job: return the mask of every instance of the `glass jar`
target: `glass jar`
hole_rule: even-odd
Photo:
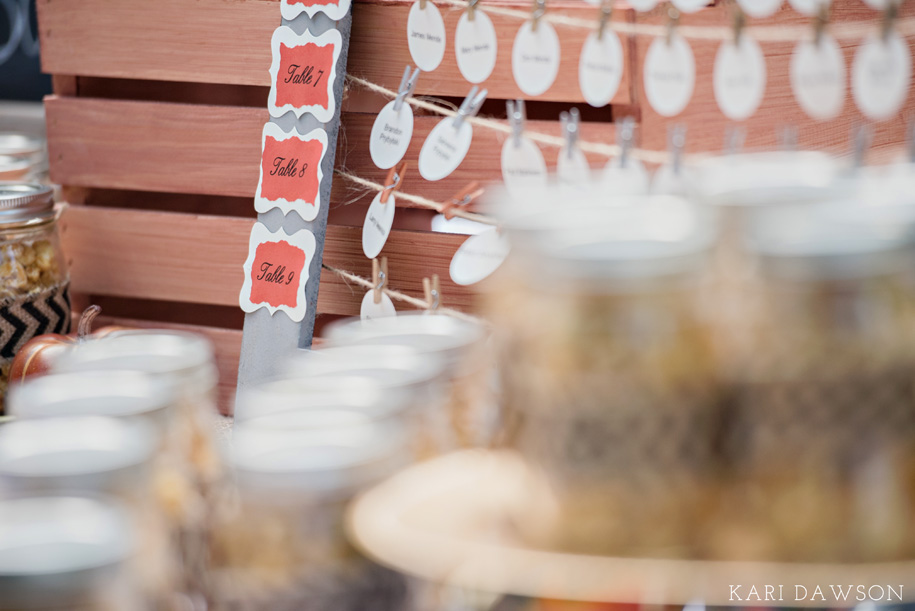
[[[138,529],[137,550],[130,562],[141,592],[148,602],[165,603],[176,580],[173,550],[168,547],[168,530],[153,496],[154,459],[158,440],[153,428],[142,421],[108,418],[97,416],[65,416],[67,417],[18,420],[0,428],[0,495],[7,494],[13,497],[68,494],[114,497],[124,503]]]
[[[858,202],[831,202],[811,208],[761,211],[752,218],[747,242],[755,258],[757,278],[745,300],[756,304],[737,331],[747,338],[745,351],[736,354],[729,372],[727,463],[730,467],[729,484],[716,512],[710,512],[709,555],[772,560],[850,562],[902,560],[915,556],[915,526],[911,518],[915,500],[915,299],[915,243],[910,226],[882,223],[873,207],[864,214]]]
[[[394,422],[375,423],[366,417],[331,424],[318,412],[296,412],[299,426],[282,430],[241,423],[237,425],[227,460],[234,472],[237,489],[236,502],[222,505],[222,518],[211,542],[213,609],[269,609],[282,611],[307,608],[323,611],[365,608],[365,603],[403,590],[402,582],[363,559],[347,542],[343,531],[346,503],[359,491],[396,472],[408,459],[404,431]],[[311,426],[302,421],[312,415],[320,421]],[[385,608],[403,608],[402,602]]]
[[[0,610],[139,611],[144,609],[127,562],[133,552],[136,530],[123,507],[113,502],[71,496],[52,496],[13,499],[0,501],[0,594]]]
[[[41,185],[0,181],[0,314],[0,413],[6,393],[9,373],[14,356],[23,345],[35,336],[46,333],[67,333],[70,326],[69,277],[65,258],[61,251],[57,223],[59,211],[54,208],[52,188]]]
[[[443,452],[450,439],[450,429],[442,418],[441,402],[430,402],[431,392],[427,394],[422,386],[413,387],[382,380],[384,372],[397,371],[393,369],[376,369],[377,376],[370,376],[370,371],[363,371],[361,375],[339,372],[324,374],[313,371],[307,375],[291,376],[244,389],[238,396],[236,423],[261,427],[279,428],[322,425],[318,414],[338,414],[337,419],[355,416],[377,422],[393,421],[408,430],[408,443],[415,461]]]
[[[602,202],[576,213],[577,223],[539,230],[536,239],[513,239],[511,256],[488,285],[487,311],[496,333],[505,406],[512,417],[512,443],[544,478],[545,497],[532,500],[519,520],[525,534],[534,544],[580,552],[619,555],[687,556],[694,548],[695,527],[715,486],[716,377],[708,330],[698,314],[704,267],[714,234],[706,216],[683,200],[659,196],[641,199],[638,205],[606,206]]]
[[[192,596],[202,595],[206,567],[205,542],[212,519],[211,512],[225,485],[223,468],[216,445],[216,390],[218,375],[211,344],[204,337],[188,333],[164,330],[116,331],[98,340],[83,343],[54,362],[54,371],[78,374],[89,372],[112,373],[127,371],[143,373],[175,392],[176,406],[173,423],[165,437],[170,449],[167,455],[169,459],[157,473],[157,494],[171,524],[176,532],[186,579],[185,590]]]
[[[406,346],[427,357],[441,359],[447,382],[443,388],[444,411],[450,424],[452,440],[448,443],[449,449],[458,446],[478,446],[491,444],[499,427],[499,414],[492,391],[490,377],[492,366],[486,345],[487,331],[478,324],[450,316],[424,313],[426,314],[406,314],[367,321],[350,319],[327,326],[326,337],[331,345],[391,345]]]
[[[381,396],[394,399],[402,408],[401,414],[411,435],[411,443],[419,459],[443,453],[453,446],[451,425],[442,400],[447,383],[443,358],[434,354],[424,354],[407,345],[368,345],[356,344],[303,352],[290,361],[286,373],[292,378],[305,379],[318,378],[329,380],[351,377],[366,378],[376,385]]]

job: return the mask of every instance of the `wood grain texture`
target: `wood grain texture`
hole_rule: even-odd
[[[265,110],[245,107],[192,105],[100,99],[51,97],[46,102],[52,180],[67,186],[253,198],[258,180],[261,132],[268,115]],[[501,180],[501,148],[508,135],[491,129],[476,126],[472,146],[462,165],[449,178],[434,182],[423,180],[416,169],[419,152],[428,133],[442,118],[437,116],[416,116],[412,142],[405,158],[412,167],[402,190],[440,202],[450,197],[473,179],[483,183]],[[381,184],[388,172],[375,168],[367,149],[374,116],[361,113],[346,113],[338,147],[337,168]],[[331,207],[355,201],[366,205],[375,194],[338,177],[334,182]],[[614,124],[591,122],[582,125],[582,138],[592,141],[614,142]],[[556,121],[529,121],[529,130],[560,136],[560,126]],[[548,166],[555,166],[558,148],[542,147]],[[589,159],[596,166],[605,160],[598,155]],[[401,200],[397,206],[412,207],[411,203]]]
[[[61,221],[62,240],[69,260],[73,290],[81,293],[232,306],[237,304],[252,223],[252,219],[82,206],[69,208]],[[382,254],[388,256],[392,287],[418,297],[422,295],[422,278],[437,272],[443,279],[444,305],[465,309],[471,305],[472,298],[469,290],[452,284],[448,279],[448,266],[455,250],[465,240],[464,236],[405,231],[393,231]],[[371,265],[362,252],[360,228],[330,226],[327,233],[324,256],[326,264],[367,277],[371,276]],[[318,313],[356,315],[365,289],[349,286],[337,276],[325,270],[322,275],[318,304]]]
[[[266,109],[240,107],[52,97],[45,100],[52,181],[70,186],[116,188],[165,192],[253,196],[257,184],[262,129],[269,116]]]
[[[637,101],[642,111],[642,144],[645,148],[660,150],[666,148],[667,128],[676,122],[687,125],[687,151],[721,151],[727,127],[737,125],[746,128],[746,148],[772,147],[778,144],[777,130],[788,125],[798,126],[800,146],[842,153],[848,153],[851,133],[854,126],[870,122],[861,115],[852,99],[850,79],[855,50],[861,42],[855,40],[839,41],[845,55],[847,79],[846,97],[842,114],[833,120],[815,121],[807,117],[795,99],[791,89],[789,72],[794,43],[761,43],[767,66],[767,86],[760,109],[749,119],[738,124],[728,120],[718,108],[713,92],[713,69],[719,42],[689,40],[696,62],[696,85],[691,101],[684,112],[673,118],[662,117],[652,109],[645,96],[642,75],[650,38],[638,37]],[[875,153],[900,146],[905,140],[905,122],[915,111],[915,97],[910,90],[905,109],[893,119],[875,124],[875,136],[873,146]],[[872,21],[876,32],[882,16],[859,0],[835,0],[832,17],[835,22],[858,21]],[[718,6],[682,18],[682,24],[709,25],[731,24],[732,16],[727,6]],[[812,21],[794,11],[786,4],[771,18],[747,20],[750,25],[789,25],[808,24]],[[915,17],[915,3],[903,3],[902,14]],[[663,18],[655,12],[644,18],[646,22],[663,23]]]
[[[75,74],[94,77],[269,86],[270,40],[273,30],[281,23],[277,0],[157,0],[153,2],[113,2],[109,0],[38,0],[38,7],[43,71],[54,74]],[[355,74],[396,89],[405,65],[413,63],[408,52],[406,19],[412,0],[389,0],[379,3],[358,3],[353,10],[353,29],[349,68]],[[464,96],[470,87],[458,70],[454,54],[453,36],[461,11],[448,5],[441,5],[448,38],[444,62],[434,72],[419,79],[417,94]],[[558,27],[563,51],[559,77],[550,90],[534,99],[582,102],[578,84],[578,54],[589,31],[578,28]],[[493,75],[482,85],[490,89],[490,97],[503,99],[523,97],[512,78],[510,58],[513,40],[522,22],[518,19],[492,15],[498,38],[498,61]],[[553,0],[550,9],[584,18],[596,18],[598,9],[574,2]],[[629,103],[631,85],[627,69],[613,103]],[[516,0],[499,4],[527,10],[531,3]],[[620,9],[614,19],[630,19],[633,12]]]
[[[116,317],[101,315],[96,323],[97,327],[112,325],[134,328],[155,329],[163,329],[188,332],[204,336],[212,343],[217,367],[219,374],[217,406],[222,415],[231,415],[231,410],[234,403],[238,362],[240,353],[242,332],[237,330],[206,326],[156,322],[124,317]]]
[[[359,4],[354,11],[354,29],[350,52],[350,73],[394,90],[398,87],[405,65],[414,65],[407,44],[407,20],[412,0],[397,0]],[[489,98],[547,100],[583,103],[584,99],[579,88],[578,75],[579,55],[589,30],[555,25],[561,46],[561,60],[557,79],[546,93],[534,97],[523,94],[514,82],[511,58],[514,39],[523,22],[519,19],[489,13],[497,34],[497,61],[492,75],[479,86],[489,89]],[[472,86],[462,76],[457,66],[454,48],[455,31],[463,10],[455,6],[439,4],[447,33],[446,51],[441,65],[431,73],[420,75],[417,86],[417,94],[464,97]],[[548,9],[582,19],[594,19],[597,25],[598,8],[578,2],[550,0]],[[611,104],[628,104],[631,100],[631,82],[628,58],[631,53],[627,39],[623,38],[624,63],[627,67],[623,74],[619,89]],[[632,18],[634,11],[623,9],[623,3],[618,3],[622,9],[615,11],[614,20],[628,20]],[[524,10],[530,10],[531,2],[497,2],[498,5]],[[486,2],[478,6],[485,11]]]
[[[157,0],[149,2],[98,0],[37,0],[43,72],[119,78],[220,83],[243,85],[269,85],[270,41],[273,31],[281,22],[278,0]]]

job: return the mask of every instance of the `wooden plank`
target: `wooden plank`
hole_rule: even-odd
[[[54,74],[74,74],[98,77],[269,86],[270,36],[280,22],[278,0],[249,0],[242,2],[227,0],[158,0],[154,2],[112,2],[108,0],[37,0],[43,71]],[[361,3],[354,7],[351,61],[353,73],[393,89],[397,86],[405,64],[412,64],[406,42],[406,20],[412,0],[390,0],[379,3]],[[446,58],[435,72],[420,78],[417,94],[464,96],[470,86],[459,73],[453,51],[453,36],[461,10],[445,4],[440,6],[448,35]],[[588,33],[585,29],[557,26],[563,50],[559,76],[549,91],[535,99],[580,102],[582,98],[578,86],[578,54]],[[522,97],[511,75],[511,47],[521,19],[491,15],[498,35],[498,61],[493,75],[484,83],[493,98],[504,99]],[[596,19],[598,9],[567,0],[553,1],[549,9],[579,17]],[[625,72],[615,103],[631,102],[629,72]],[[499,4],[527,10],[531,3],[518,0]],[[630,19],[632,11],[618,10],[615,19]]]
[[[224,0],[158,0],[151,2],[96,0],[37,0],[43,72],[106,77],[269,86],[270,44],[271,35],[281,20],[278,0],[248,0],[243,2]]]
[[[720,42],[689,40],[696,63],[696,87],[687,109],[675,118],[664,118],[654,111],[646,100],[641,76],[648,47],[652,39],[648,37],[638,37],[638,95],[642,103],[642,143],[645,148],[660,150],[666,148],[667,128],[674,123],[682,123],[688,126],[687,151],[721,151],[727,127],[738,125],[746,129],[746,148],[773,147],[778,143],[777,130],[788,125],[799,127],[799,146],[848,153],[850,134],[854,125],[870,122],[875,128],[874,148],[876,153],[899,146],[905,141],[905,120],[915,112],[915,96],[911,91],[904,110],[895,118],[875,124],[864,118],[857,109],[851,95],[850,82],[847,87],[844,111],[836,119],[819,122],[808,118],[795,100],[790,86],[789,65],[795,43],[761,43],[768,70],[766,91],[760,109],[747,121],[735,124],[723,115],[715,102],[713,88],[713,71],[715,55]],[[853,21],[872,21],[876,32],[882,15],[857,0],[836,0],[831,17],[834,22]],[[728,7],[715,7],[696,14],[682,16],[682,23],[692,25],[729,25],[733,19]],[[749,19],[749,25],[788,25],[811,24],[811,19],[794,12],[787,4],[773,16],[765,19]],[[847,76],[850,80],[855,50],[860,40],[839,41],[845,56]],[[904,3],[901,10],[904,15],[915,16],[915,3]],[[661,22],[657,17],[645,18],[646,22]],[[910,48],[915,49],[915,41],[909,39]]]
[[[252,219],[82,206],[69,208],[61,220],[63,246],[70,261],[71,282],[75,291],[88,294],[225,305],[237,305]],[[436,272],[443,278],[444,305],[465,309],[472,305],[472,292],[448,281],[448,265],[453,254],[465,236],[406,231],[393,231],[383,253],[389,257],[391,286],[418,297],[422,295],[421,279]],[[369,278],[371,265],[361,250],[361,228],[330,226],[327,231],[325,263]],[[326,272],[322,276],[317,312],[330,314],[357,315],[364,289],[350,287],[336,275]]]
[[[96,328],[109,325],[139,328],[165,329],[188,332],[202,335],[212,342],[219,376],[217,405],[220,412],[224,415],[231,415],[234,402],[238,364],[241,346],[242,332],[237,330],[206,326],[166,323],[122,317],[116,317],[101,315],[96,323]]]
[[[253,198],[258,178],[261,132],[268,113],[262,109],[227,106],[210,106],[98,99],[49,97],[46,101],[52,181],[71,186]],[[403,190],[442,202],[471,181],[501,181],[500,154],[506,134],[490,129],[475,127],[473,144],[463,164],[450,178],[435,182],[424,181],[416,171],[416,161],[423,142],[441,116],[416,116],[412,143],[405,158],[413,167]],[[367,145],[375,116],[351,112],[344,116],[344,137],[340,138],[337,167],[381,184],[387,172],[376,169],[370,158]],[[372,197],[345,180],[336,180],[331,200],[336,204],[358,200],[365,204]],[[612,123],[589,122],[582,125],[582,139],[612,142],[615,136]],[[559,136],[561,130],[557,121],[529,121],[528,129]],[[542,148],[549,167],[556,165],[557,148]],[[590,159],[596,166],[603,161],[599,155]]]
[[[260,159],[260,134],[269,116],[267,110],[241,107],[50,97],[46,102],[51,177],[54,182],[72,186],[116,188],[165,192],[247,196],[253,197],[257,182]]]
[[[405,65],[413,65],[406,40],[407,22],[412,0],[398,0],[359,5],[354,12],[354,29],[350,54],[350,73],[394,90],[398,87]],[[589,31],[582,28],[555,25],[562,49],[558,77],[548,91],[537,97],[526,96],[516,85],[512,73],[511,56],[514,39],[522,23],[521,19],[489,13],[497,34],[497,61],[492,75],[479,86],[489,89],[489,98],[550,100],[580,103],[584,101],[578,83],[579,54]],[[432,73],[420,75],[416,93],[423,95],[464,97],[471,86],[463,77],[458,69],[454,52],[454,33],[463,8],[439,3],[447,34],[446,53],[440,66]],[[583,19],[594,19],[596,27],[598,9],[584,4],[551,0],[548,10]],[[630,71],[626,68],[613,104],[627,104],[632,101]],[[633,13],[620,1],[614,20],[628,20]],[[530,2],[499,2],[500,6],[528,10],[532,7]],[[629,53],[628,45],[624,44],[624,56]],[[486,10],[485,2],[480,8]]]

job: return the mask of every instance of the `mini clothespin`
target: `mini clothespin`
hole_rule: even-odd
[[[885,43],[893,29],[898,16],[899,4],[896,0],[889,0],[884,11],[881,27],[881,38]]]
[[[378,259],[376,258],[372,260],[373,268],[373,277],[372,281],[374,286],[373,291],[373,300],[376,305],[381,303],[382,292],[387,282],[388,274],[388,264],[387,257],[382,257],[380,263]]]
[[[685,148],[685,142],[687,127],[683,124],[678,123],[673,125],[668,128],[668,146],[671,156],[671,167],[674,175],[679,175],[682,168],[682,164],[683,152]]]
[[[513,143],[516,147],[520,146],[524,127],[524,123],[526,119],[526,113],[524,101],[520,99],[515,101],[511,100],[506,101],[507,116],[512,132]]]
[[[479,1],[480,0],[468,0],[467,12],[468,20],[472,22],[475,18],[475,8]]]
[[[450,200],[444,202],[441,212],[447,220],[451,220],[454,216],[454,208],[466,206],[484,194],[484,189],[480,187],[478,182],[475,181],[470,183],[465,187],[454,195]]]
[[[739,126],[732,126],[727,128],[725,133],[724,150],[726,154],[733,155],[739,153],[743,147],[746,136],[746,132],[744,128]]]
[[[485,89],[480,92],[478,87],[474,85],[458,110],[457,116],[454,119],[454,125],[455,129],[460,128],[466,118],[475,116],[479,111],[489,92]]]
[[[873,139],[873,129],[870,125],[865,124],[852,128],[852,142],[853,168],[860,168],[864,165],[864,161],[867,151],[870,147]]]
[[[564,135],[568,158],[572,158],[575,147],[577,147],[580,131],[580,114],[577,108],[572,107],[568,112],[564,111],[560,114],[561,125],[562,131]]]
[[[599,18],[598,19],[597,36],[598,40],[602,40],[607,23],[611,20],[613,10],[612,5],[612,0],[604,0],[601,5]]]
[[[784,151],[793,151],[797,150],[798,142],[798,129],[796,125],[784,125],[778,132],[778,136],[779,148]]]
[[[392,167],[389,171],[381,194],[380,201],[382,204],[386,204],[391,194],[399,190],[403,182],[407,167],[407,162],[405,161],[398,166]]]
[[[620,148],[620,167],[623,168],[627,167],[630,154],[634,144],[634,135],[636,123],[634,117],[625,117],[620,122],[617,132],[617,143]]]
[[[814,37],[814,42],[817,47],[819,47],[825,29],[829,22],[829,4],[825,2],[821,2],[813,19]]]
[[[411,95],[415,89],[420,72],[419,68],[415,68],[411,76],[411,70],[409,64],[405,68],[400,85],[398,89],[398,93],[395,98],[393,108],[395,112],[399,112],[406,98]]]
[[[915,163],[915,120],[910,119],[907,126],[907,144],[909,160],[911,163]]]
[[[427,312],[433,312],[437,310],[440,304],[441,298],[440,280],[438,274],[433,274],[431,280],[427,277],[423,279],[423,284],[425,300],[428,305]]]
[[[733,29],[733,36],[734,34],[733,42],[735,46],[739,45],[741,35],[746,24],[746,16],[739,4],[735,4],[733,7],[734,12]]]
[[[546,11],[546,0],[534,0],[534,4],[531,17],[532,24],[531,31],[536,32],[541,18],[543,17]]]
[[[427,0],[419,0],[419,5],[421,10],[425,10],[427,2]]]
[[[679,23],[680,15],[679,11],[671,5],[668,10],[668,20],[666,36],[666,42],[668,46],[671,44],[674,34]]]

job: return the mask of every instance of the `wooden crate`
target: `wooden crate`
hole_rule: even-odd
[[[46,100],[51,175],[73,205],[63,219],[63,234],[78,303],[100,302],[110,319],[127,324],[176,326],[206,333],[217,345],[221,377],[221,409],[228,411],[235,386],[243,316],[237,304],[248,237],[255,214],[253,206],[269,82],[270,36],[280,23],[279,0],[159,0],[150,3],[119,0],[37,0],[44,70],[54,76],[55,94]],[[682,121],[689,126],[689,150],[714,150],[720,146],[727,123],[711,97],[711,69],[716,43],[694,42],[698,87],[688,110],[673,121],[661,118],[642,102],[641,66],[650,38],[623,38],[628,65],[619,92],[608,108],[584,110],[583,139],[613,143],[613,121],[627,115],[639,119],[643,147],[663,150],[669,123]],[[384,253],[390,260],[391,286],[420,297],[422,277],[437,273],[443,278],[444,306],[472,309],[473,291],[448,282],[448,263],[463,237],[431,233],[429,210],[401,210]],[[394,90],[409,59],[405,41],[406,17],[412,0],[356,1],[348,72]],[[763,108],[749,124],[748,145],[773,144],[777,125],[788,122],[799,125],[802,144],[844,148],[852,123],[860,119],[849,97],[842,118],[821,125],[805,120],[790,94],[786,68],[791,45],[767,45],[770,78]],[[369,277],[370,265],[361,252],[361,224],[371,195],[335,176],[324,257],[327,264]],[[345,93],[336,167],[380,183],[384,175],[370,163],[367,142],[374,114],[388,100],[353,85]],[[564,49],[560,77],[551,89],[528,104],[531,129],[559,135],[558,112],[572,105],[584,106],[577,84],[577,60],[586,30],[556,26]],[[403,186],[404,191],[443,201],[471,180],[499,180],[502,133],[478,129],[466,161],[450,178],[431,184],[412,172]],[[521,96],[510,75],[510,48],[520,20],[493,15],[499,39],[499,58],[483,113],[504,117],[504,100]],[[322,274],[318,305],[319,323],[331,316],[356,315],[363,290],[326,271]],[[443,96],[457,102],[468,91],[450,51],[437,71],[420,77],[416,94]],[[858,0],[835,0],[838,20],[878,18]],[[904,136],[901,119],[878,125],[876,146],[897,146]],[[716,6],[683,18],[682,23],[722,24],[731,21],[726,7]],[[414,138],[406,158],[415,164],[421,142],[439,117],[418,114]],[[550,1],[550,9],[596,20],[597,10],[578,1]],[[619,1],[614,20],[658,22],[665,18],[662,9],[638,16]],[[461,11],[445,4],[441,8],[450,37]],[[786,7],[767,23],[803,21]],[[493,4],[527,10],[531,4],[520,0],[492,0]],[[558,149],[543,149],[549,165],[554,165]],[[595,166],[605,161],[589,155]]]

